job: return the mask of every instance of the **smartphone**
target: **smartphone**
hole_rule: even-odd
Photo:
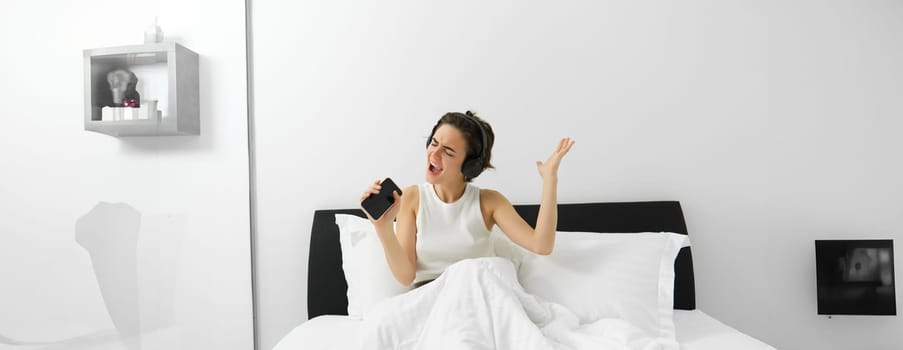
[[[379,193],[374,195],[372,194],[361,203],[362,208],[375,220],[378,220],[389,208],[394,202],[393,191],[398,192],[399,196],[402,195],[402,191],[390,178],[386,178],[381,183],[381,189]]]

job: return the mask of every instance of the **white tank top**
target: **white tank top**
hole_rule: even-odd
[[[414,283],[435,279],[450,265],[463,259],[493,256],[492,242],[481,212],[479,188],[468,183],[462,197],[452,203],[446,203],[440,200],[431,183],[419,184],[419,197],[420,201],[416,221],[417,234],[416,239],[417,266]]]

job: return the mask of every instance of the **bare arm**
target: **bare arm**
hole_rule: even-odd
[[[554,246],[558,215],[557,206],[557,187],[558,181],[557,172],[562,158],[570,150],[574,143],[572,139],[566,138],[561,140],[556,150],[545,163],[537,161],[537,167],[542,178],[542,194],[535,229],[530,227],[519,215],[508,200],[498,192],[490,191],[489,202],[493,211],[493,219],[502,231],[513,241],[519,245],[537,254],[544,255],[551,254]]]
[[[416,241],[415,209],[418,205],[419,197],[417,186],[408,186],[401,197],[394,192],[395,202],[378,221],[368,215],[375,228],[383,247],[387,262],[394,276],[399,283],[406,286],[411,284],[415,276],[416,266],[416,253],[415,249]],[[361,198],[361,202],[372,193],[378,193],[381,187],[378,179]],[[396,224],[393,228],[393,220],[397,220]]]

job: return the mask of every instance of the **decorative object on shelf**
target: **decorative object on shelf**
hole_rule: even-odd
[[[158,102],[155,100],[145,100],[143,104],[139,107],[138,116],[138,120],[158,119],[163,111],[158,111],[156,106]]]
[[[107,79],[112,95],[112,106],[128,106],[124,103],[129,99],[139,98],[138,94],[135,90],[138,80],[137,76],[131,71],[124,69],[117,69],[107,73]]]
[[[154,23],[147,27],[144,33],[144,44],[157,43],[162,42],[163,38],[163,32],[161,28],[157,24],[157,17],[154,18]]]
[[[122,104],[123,107],[133,107],[135,108],[140,107],[140,95],[136,90],[138,80],[136,75],[132,72],[132,77],[133,79],[129,82],[123,97]]]
[[[102,114],[101,121],[113,121],[136,120],[159,120],[162,116],[162,111],[157,110],[151,104],[145,104],[137,108],[131,107],[103,107],[101,114]]]

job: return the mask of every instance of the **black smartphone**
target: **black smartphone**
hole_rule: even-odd
[[[379,193],[374,195],[372,194],[361,203],[362,208],[375,220],[378,220],[388,209],[394,202],[393,191],[398,192],[399,196],[402,195],[402,191],[389,177],[380,182],[382,187]]]

